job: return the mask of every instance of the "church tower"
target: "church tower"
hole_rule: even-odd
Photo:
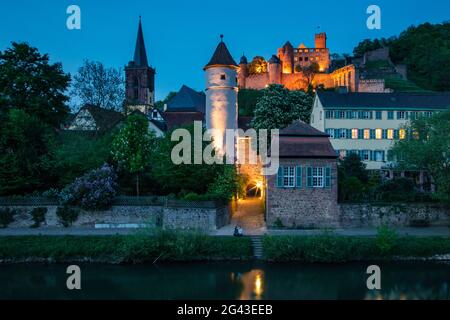
[[[206,80],[206,109],[205,120],[207,129],[214,129],[213,136],[214,142],[214,146],[220,153],[224,154],[227,148],[235,148],[235,141],[225,141],[225,129],[237,129],[237,120],[238,112],[237,97],[238,93],[237,80],[237,72],[239,68],[227,48],[223,40],[223,35],[221,35],[221,40],[208,64],[204,68]]]
[[[126,84],[126,104],[127,112],[138,110],[146,114],[147,114],[154,104],[154,95],[155,69],[151,67],[148,63],[141,22],[141,18],[139,18],[139,22],[136,45],[133,60],[129,62],[125,68]]]

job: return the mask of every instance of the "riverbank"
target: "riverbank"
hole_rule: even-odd
[[[189,261],[229,261],[241,260],[246,261],[254,259],[251,240],[248,236],[244,238],[212,236],[202,234],[178,232],[160,232],[153,234],[88,236],[13,236],[0,238],[0,264],[39,262],[48,263],[89,262],[114,264]],[[435,260],[450,259],[450,237],[399,237],[387,231],[374,238],[368,237],[351,237],[334,235],[306,236],[262,236],[263,252],[263,261],[280,262],[336,263],[375,260],[415,260],[428,259]]]

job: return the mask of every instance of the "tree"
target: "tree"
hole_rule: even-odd
[[[100,106],[107,109],[118,110],[122,110],[123,104],[125,97],[124,80],[122,70],[114,68],[107,68],[100,62],[96,62],[85,60],[83,65],[79,68],[72,84],[71,94],[83,104],[90,104]]]
[[[255,56],[251,62],[248,66],[248,68],[249,74],[253,74],[266,73],[267,71],[267,63],[265,59],[263,57],[259,56]]]
[[[54,127],[59,127],[59,125],[67,116],[69,109],[66,105],[68,98],[64,93],[70,81],[70,76],[64,73],[60,63],[50,64],[48,54],[41,55],[36,48],[32,47],[25,43],[19,43],[13,42],[11,47],[0,53],[0,113],[7,114],[10,109],[19,109],[47,124]]]
[[[114,139],[112,145],[112,155],[114,160],[118,162],[119,167],[131,173],[136,175],[136,193],[139,197],[139,175],[150,163],[151,153],[154,147],[156,137],[153,132],[148,130],[148,121],[145,117],[138,115],[130,115],[127,119],[126,125],[122,128]]]
[[[413,120],[405,129],[410,133],[406,139],[397,141],[391,151],[394,156],[397,160],[397,165],[400,169],[409,170],[427,170],[433,178],[437,188],[437,197],[444,201],[450,201],[450,112],[449,110],[435,114],[430,118],[423,117]]]
[[[367,183],[369,179],[365,164],[363,163],[358,155],[353,153],[346,156],[344,160],[340,161],[339,166],[340,172],[346,177],[355,177],[363,183]]]
[[[313,81],[316,74],[319,73],[320,69],[319,64],[316,62],[314,62],[309,65],[304,67],[300,67],[300,70],[303,74],[306,79],[307,88],[313,85]]]
[[[301,120],[308,123],[313,103],[313,98],[302,91],[290,91],[281,85],[273,84],[262,90],[263,94],[259,99],[256,105],[252,122],[252,127],[256,129],[281,129],[289,125],[295,120]]]
[[[240,89],[238,93],[239,115],[242,116],[252,116],[254,112],[255,107],[258,100],[262,95],[264,93],[260,90],[250,89]]]
[[[0,194],[4,195],[23,194],[47,189],[54,177],[52,156],[50,150],[53,143],[53,133],[50,128],[36,117],[28,114],[24,110],[10,109],[0,127]]]

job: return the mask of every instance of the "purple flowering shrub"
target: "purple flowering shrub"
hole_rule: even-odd
[[[78,178],[71,184],[65,187],[60,194],[60,199],[63,204],[68,205],[76,205],[88,210],[94,210],[107,209],[111,204],[113,199],[116,195],[117,182],[117,175],[112,167],[105,163],[102,167],[93,170]]]

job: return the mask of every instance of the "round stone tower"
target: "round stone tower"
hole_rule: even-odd
[[[281,67],[281,63],[279,59],[276,55],[272,55],[268,62],[269,76],[269,83],[272,84],[281,84],[281,74],[282,72]]]
[[[232,57],[223,41],[223,37],[221,34],[221,40],[216,49],[210,61],[204,68],[206,80],[206,101],[205,120],[207,129],[213,129],[212,135],[214,140],[213,145],[219,153],[224,154],[227,148],[235,148],[235,141],[225,141],[225,135],[226,129],[237,129],[237,119],[238,113],[237,96],[238,92],[237,81],[237,76],[238,66]]]
[[[283,47],[278,49],[278,56],[281,62],[282,68],[282,72],[287,74],[289,73],[293,73],[294,71],[294,50],[292,45],[288,40]]]
[[[239,64],[238,79],[238,84],[239,88],[245,88],[246,83],[246,79],[248,76],[248,61],[245,55],[243,55],[240,60]]]

